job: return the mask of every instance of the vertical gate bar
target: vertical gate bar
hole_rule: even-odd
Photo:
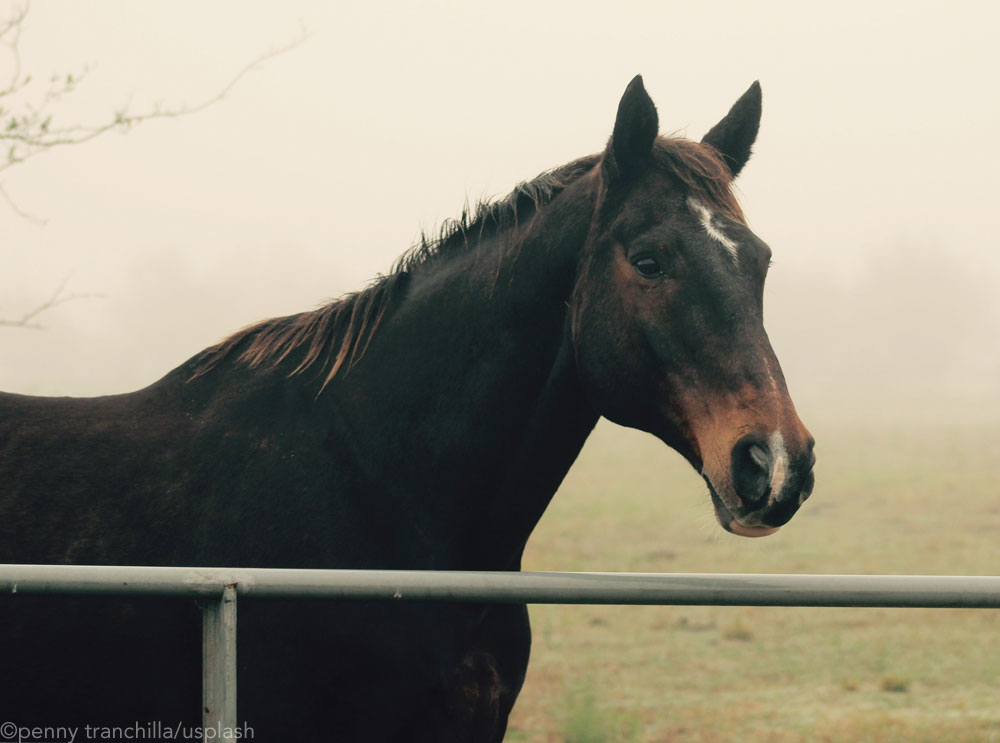
[[[203,740],[224,740],[233,735],[237,725],[236,712],[237,703],[236,688],[236,584],[225,585],[219,600],[210,600],[203,608],[203,715]]]

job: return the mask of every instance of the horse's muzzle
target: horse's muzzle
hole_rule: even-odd
[[[813,437],[807,436],[791,454],[781,433],[776,431],[769,438],[752,434],[743,437],[732,447],[730,481],[715,484],[707,474],[703,475],[709,487],[718,520],[724,529],[740,536],[757,537],[769,535],[788,522],[813,490],[815,478],[813,472],[815,461]]]

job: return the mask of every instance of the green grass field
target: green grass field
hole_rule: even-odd
[[[508,731],[508,741],[587,743],[618,741],[778,743],[962,743],[1000,740],[1000,611],[795,608],[536,606],[531,608],[534,639],[531,667]],[[523,569],[674,572],[1000,574],[1000,493],[995,469],[1000,460],[1000,427],[945,426],[863,430],[846,426],[812,427],[817,439],[817,484],[814,494],[788,526],[769,538],[752,540],[727,535],[715,522],[703,481],[680,457],[649,436],[601,423],[530,541]]]

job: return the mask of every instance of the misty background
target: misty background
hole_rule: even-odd
[[[987,3],[858,2],[804,3],[499,3],[155,2],[53,0],[33,5],[21,35],[21,66],[42,80],[90,68],[79,88],[55,113],[65,123],[98,123],[127,103],[132,110],[188,105],[213,97],[245,63],[308,32],[305,42],[255,68],[218,104],[190,117],[147,122],[130,131],[48,153],[3,173],[2,185],[20,209],[47,221],[41,227],[0,203],[0,318],[15,318],[42,302],[67,278],[69,291],[102,295],[61,305],[39,317],[46,330],[0,328],[0,389],[34,395],[98,395],[139,389],[234,330],[265,317],[307,310],[385,273],[420,233],[459,213],[464,202],[504,195],[519,181],[605,146],[620,96],[631,77],[640,72],[660,113],[661,131],[700,139],[755,78],[763,84],[764,114],[754,155],[737,183],[751,227],[775,252],[764,303],[766,324],[803,421],[886,422],[995,421],[1000,405],[1000,257],[997,234],[1000,99],[995,79],[1000,60],[994,37],[1000,10]],[[8,76],[12,59],[0,48],[0,77]],[[20,4],[0,2],[7,16]]]

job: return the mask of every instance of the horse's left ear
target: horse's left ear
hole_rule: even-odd
[[[740,172],[750,157],[751,149],[758,132],[761,114],[761,87],[756,80],[731,108],[728,114],[705,135],[701,142],[711,145],[720,152],[734,177]]]
[[[603,159],[603,168],[609,183],[626,180],[639,171],[648,159],[658,132],[658,117],[655,106],[644,87],[641,75],[637,75],[628,85],[620,101],[612,136]]]

